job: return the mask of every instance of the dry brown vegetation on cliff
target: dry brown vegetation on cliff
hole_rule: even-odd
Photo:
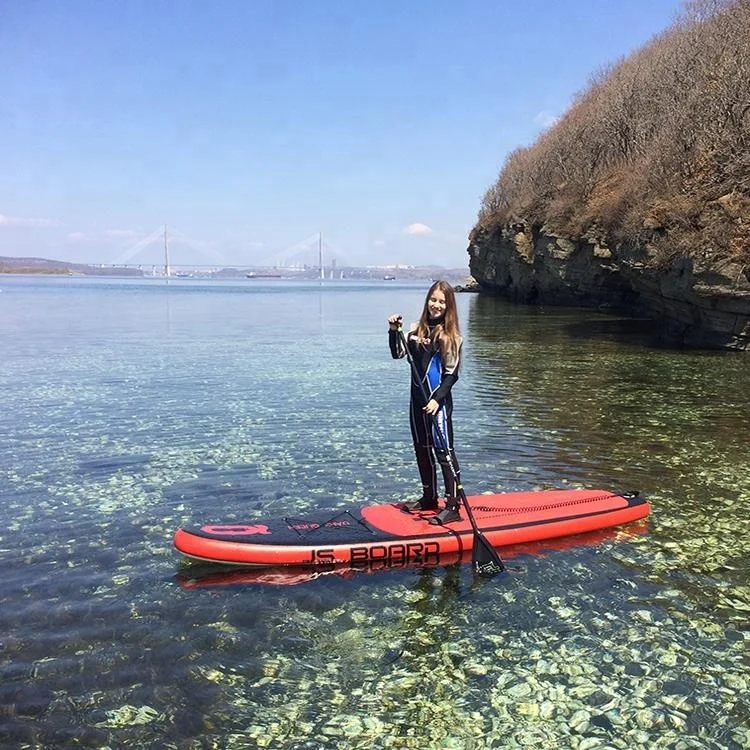
[[[485,193],[478,220],[480,229],[516,222],[547,227],[552,232],[571,237],[593,236],[617,244],[646,248],[656,264],[666,263],[679,254],[702,260],[703,264],[737,262],[750,275],[750,0],[703,0],[687,4],[681,18],[642,49],[597,75],[558,124],[543,134],[532,146],[515,150],[507,158],[496,183]]]

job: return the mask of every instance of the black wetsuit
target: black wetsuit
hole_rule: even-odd
[[[459,467],[453,447],[452,404],[451,388],[458,379],[461,341],[455,361],[446,361],[433,335],[435,325],[431,325],[428,330],[429,343],[421,344],[413,327],[406,336],[407,344],[420,379],[416,381],[412,373],[410,408],[410,424],[418,468],[423,488],[423,497],[428,500],[438,498],[435,458],[440,463],[444,481],[446,498],[456,498],[459,473]],[[389,345],[393,358],[405,357],[405,352],[397,330],[389,332]],[[425,405],[423,386],[432,399],[438,400],[439,408],[433,419],[422,410]],[[449,452],[456,474],[455,478],[448,461]],[[441,433],[436,435],[436,425]]]

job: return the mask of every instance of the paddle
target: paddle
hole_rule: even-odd
[[[473,530],[474,538],[472,553],[472,562],[475,572],[482,575],[491,576],[503,571],[505,567],[499,555],[478,528],[471,508],[460,480],[446,439],[441,430],[435,415],[431,413],[430,418],[436,436],[441,444],[439,448],[446,454],[448,465],[455,481],[460,500],[465,508]],[[416,365],[410,353],[402,327],[399,325],[398,332],[415,382],[419,383],[424,401],[426,406],[430,398],[424,383],[417,370]]]

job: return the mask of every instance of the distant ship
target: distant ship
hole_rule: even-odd
[[[384,275],[383,278],[383,280],[394,280],[397,278],[393,275]]]
[[[246,277],[251,279],[262,278],[282,278],[282,274],[263,273],[247,272]]]

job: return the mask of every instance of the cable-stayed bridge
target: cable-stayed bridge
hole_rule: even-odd
[[[138,270],[156,276],[190,275],[194,272],[208,274],[230,268],[247,270],[251,276],[255,270],[261,275],[279,275],[317,271],[321,277],[332,276],[340,269],[348,265],[343,253],[322,238],[322,233],[316,233],[282,250],[269,254],[253,263],[244,262],[234,263],[212,245],[192,238],[177,229],[165,226],[158,228],[126,249],[108,263],[98,265]],[[194,259],[202,261],[197,264]]]

